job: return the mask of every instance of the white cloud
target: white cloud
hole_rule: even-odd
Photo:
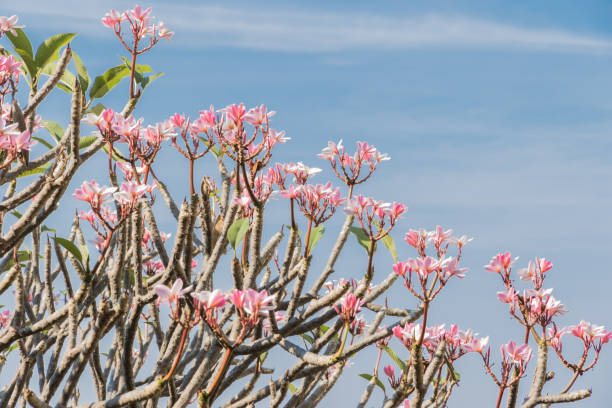
[[[164,20],[170,28],[177,31],[177,45],[231,47],[284,52],[322,52],[375,50],[392,51],[419,48],[457,48],[492,49],[543,50],[584,53],[609,53],[612,49],[612,40],[585,35],[559,29],[529,28],[461,16],[439,15],[433,14],[414,16],[392,16],[350,13],[339,13],[271,8],[266,9],[243,5],[231,7],[202,5],[172,4],[161,2],[153,6],[154,14]],[[51,16],[38,24],[70,26],[87,30],[86,24],[95,24],[109,7],[126,8],[124,3],[88,3],[71,0],[13,2],[8,9],[24,16],[29,14]],[[100,29],[91,27],[89,33],[101,33]]]

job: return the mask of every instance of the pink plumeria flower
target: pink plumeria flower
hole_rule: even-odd
[[[499,300],[503,303],[507,303],[513,306],[514,303],[517,297],[517,295],[514,289],[515,288],[511,288],[506,292],[497,292],[497,296]]]
[[[189,286],[183,289],[183,281],[179,277],[174,283],[172,287],[170,288],[162,284],[158,284],[154,286],[154,289],[159,298],[159,303],[166,301],[171,305],[176,303],[180,299],[184,298],[184,295],[192,290],[192,286]]]
[[[164,22],[161,21],[157,23],[157,33],[160,39],[161,38],[166,38],[170,42],[171,38],[174,34],[174,32],[169,30],[166,26]]]
[[[11,313],[9,310],[5,310],[1,312],[0,313],[0,329],[2,329],[6,327],[9,323],[11,319]]]
[[[463,349],[469,352],[473,352],[480,353],[486,348],[489,340],[488,336],[483,338],[477,339],[478,338],[473,338],[467,341],[462,344]]]
[[[144,21],[148,18],[149,18],[149,13],[150,15],[152,9],[151,8],[143,9],[138,5],[136,5],[133,9],[126,12],[129,17],[135,20]]]
[[[18,19],[17,15],[13,15],[9,17],[4,16],[0,16],[0,37],[4,32],[9,32],[14,35],[18,35],[15,29],[20,28],[24,28],[24,25],[17,25]]]
[[[437,247],[439,247],[446,241],[450,238],[452,233],[452,229],[449,229],[445,231],[441,226],[437,226],[435,232],[434,230],[428,239],[435,243],[433,244]]]
[[[609,332],[604,329],[604,326],[599,326],[585,321],[581,321],[579,325],[569,328],[572,335],[579,338],[583,340],[586,345],[594,345],[595,341],[599,341],[599,348],[603,344],[607,343],[612,337],[612,332]]]
[[[95,213],[92,210],[86,211],[81,210],[78,215],[78,219],[89,222],[92,225],[94,225],[96,221]]]
[[[406,262],[399,262],[395,264],[394,264],[392,268],[394,272],[403,277],[405,277],[406,273],[409,272],[409,264]]]
[[[334,305],[334,307],[341,318],[345,323],[350,323],[354,320],[357,313],[361,310],[361,306],[365,303],[363,300],[359,299],[352,293],[347,293],[341,300],[339,304]]]
[[[267,112],[267,106],[263,104],[259,106],[251,109],[244,115],[244,121],[254,126],[258,127],[263,125],[267,123],[268,119],[276,113],[273,111]]]
[[[442,270],[442,274],[445,280],[447,280],[451,277],[456,277],[461,279],[465,277],[465,275],[469,268],[460,268],[458,265],[459,259],[452,257],[448,257],[440,261],[440,266]]]
[[[226,295],[222,293],[219,289],[212,291],[206,291],[196,292],[192,293],[192,297],[199,302],[199,303],[205,310],[219,308],[223,307],[226,303]]]
[[[85,201],[89,202],[93,209],[98,209],[105,203],[111,201],[113,193],[118,189],[115,187],[103,187],[98,185],[94,179],[90,182],[84,181],[79,189],[76,190],[73,196],[79,200]]]
[[[141,199],[145,193],[150,192],[151,186],[145,184],[141,184],[131,181],[123,182],[119,190],[112,195],[120,204],[125,205],[133,205]]]
[[[238,105],[234,104],[230,105],[223,109],[221,109],[221,112],[225,113],[226,118],[231,122],[235,124],[241,124],[244,119],[245,113],[246,115],[246,110],[243,103],[241,103]]]
[[[506,360],[506,356],[513,362],[519,364],[525,364],[530,360],[532,353],[531,348],[526,344],[519,346],[511,340],[507,345],[501,346],[501,351],[503,359]]]
[[[260,292],[252,289],[248,289],[247,292],[243,308],[245,312],[246,312],[252,316],[267,316],[267,311],[276,309],[273,303],[275,296],[273,295],[269,295],[265,289]]]
[[[102,23],[107,27],[113,28],[116,26],[115,25],[119,24],[126,19],[125,15],[113,9],[110,12],[106,13],[106,14],[102,19]]]
[[[393,333],[402,343],[406,348],[410,349],[413,343],[420,338],[421,334],[421,324],[407,323],[403,326],[395,326],[393,329]],[[423,338],[425,343],[427,341],[429,336],[427,330],[426,330]]]
[[[494,257],[492,259],[489,264],[484,266],[485,270],[493,273],[497,273],[501,274],[502,271],[507,271],[516,260],[518,260],[518,256],[512,260],[510,252],[506,252],[504,255],[500,253]]]

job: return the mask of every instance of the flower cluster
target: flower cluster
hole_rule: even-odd
[[[290,185],[289,189],[281,191],[280,197],[294,199],[296,204],[303,214],[317,226],[332,217],[335,212],[337,206],[341,205],[346,200],[340,196],[339,188],[333,188],[330,182],[327,183],[314,185],[310,184],[299,184],[296,186]]]
[[[393,271],[402,277],[405,285],[418,299],[428,302],[434,298],[452,277],[463,278],[468,270],[459,266],[463,246],[471,240],[464,236],[458,238],[452,237],[452,229],[445,230],[438,225],[434,231],[427,231],[423,229],[415,230],[409,230],[404,240],[418,251],[419,257],[398,262],[393,265]],[[457,245],[457,256],[447,256],[448,250],[451,244]],[[427,249],[429,244],[433,244],[435,252],[434,256],[429,255]],[[415,287],[415,281],[420,284],[420,288]],[[433,275],[433,285],[429,278]]]
[[[33,140],[27,130],[22,132],[18,131],[18,123],[7,124],[4,117],[0,117],[0,149],[6,153],[0,166],[2,168],[9,165],[24,151],[30,151],[32,146],[36,145],[37,141]]]
[[[137,203],[143,199],[146,193],[151,194],[156,187],[155,185],[140,184],[133,181],[122,182],[120,188],[101,186],[94,180],[90,182],[84,181],[81,186],[72,195],[77,199],[89,203],[91,207],[91,211],[81,211],[78,216],[80,220],[87,221],[93,228],[97,235],[96,240],[94,242],[98,249],[103,249],[106,245],[111,233],[116,229],[118,225],[126,220],[129,215],[134,209]],[[119,215],[107,205],[114,200],[117,202],[120,210]]]
[[[388,234],[395,224],[397,220],[406,210],[405,205],[394,202],[389,204],[366,196],[359,195],[347,201],[347,205],[344,209],[345,214],[355,217],[360,224],[364,232],[371,240],[376,241],[381,239]]]
[[[11,80],[16,88],[18,84],[20,75],[20,68],[22,63],[14,58],[12,54],[7,56],[0,56],[0,98],[4,101],[4,96],[8,93],[11,88]]]
[[[376,169],[377,165],[382,161],[390,160],[389,154],[381,153],[373,146],[365,142],[357,142],[357,151],[351,156],[347,154],[341,140],[338,144],[330,141],[327,147],[322,150],[318,157],[329,161],[336,176],[349,186],[351,186],[365,182],[373,173]],[[362,174],[362,168],[366,168],[367,174]]]
[[[149,49],[154,45],[162,38],[170,39],[174,33],[167,28],[163,22],[153,23],[153,17],[150,16],[151,8],[143,9],[137,5],[132,9],[121,13],[115,10],[111,10],[102,18],[102,22],[105,26],[113,29],[120,40],[130,52],[131,50],[125,43],[121,33],[123,22],[127,22],[135,43],[135,47],[137,47],[137,43],[149,36],[149,45],[144,49],[139,52],[143,52]]]
[[[340,319],[345,323],[351,324],[355,321],[356,315],[361,311],[361,307],[364,303],[364,300],[359,299],[352,293],[347,293],[341,300],[338,304],[334,305],[335,311],[340,315]]]

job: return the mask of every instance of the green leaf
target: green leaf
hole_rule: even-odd
[[[10,213],[13,215],[17,218],[21,218],[22,215],[19,211],[15,210],[14,210]]]
[[[32,136],[31,139],[33,139],[39,142],[43,145],[49,149],[52,149],[53,147],[52,145],[45,140],[41,138]]]
[[[460,375],[457,371],[453,370],[453,375],[456,381],[459,381],[460,379]]]
[[[365,249],[367,255],[368,254],[369,254],[370,243],[370,239],[368,235],[364,232],[362,228],[358,227],[354,227],[352,226],[348,228],[353,234],[356,238],[359,244]],[[374,247],[374,252],[376,252],[376,243]]]
[[[224,153],[216,146],[213,145],[210,149],[211,152],[218,158],[219,158],[223,157]],[[199,138],[206,146],[207,148],[209,145],[209,140],[201,136],[199,136]]]
[[[145,73],[149,73],[153,71],[151,67],[147,65],[136,64],[136,67],[135,74],[139,74],[141,75]],[[123,56],[119,56],[123,61],[130,70],[131,68],[131,61],[127,58]]]
[[[33,169],[24,172],[19,175],[18,178],[26,177],[27,176],[31,175],[44,173],[47,169],[49,169],[52,163],[50,162]]]
[[[41,228],[41,232],[46,232],[44,231],[52,232],[56,232],[56,229],[50,228],[48,226],[44,225]]]
[[[288,389],[290,390],[292,394],[295,394],[297,390],[297,388],[291,383],[288,384]]]
[[[65,132],[63,128],[56,122],[48,120],[44,120],[42,123],[44,128],[47,129],[56,142],[59,142],[62,138]]]
[[[395,263],[397,263],[397,255],[396,246],[394,241],[391,235],[389,233],[382,238],[382,242],[384,245],[389,251]]]
[[[378,378],[376,378],[376,385],[378,386],[386,393],[385,387],[381,380]],[[367,381],[371,381],[371,380],[373,376],[369,374],[367,374],[363,373],[365,374],[359,374],[359,376],[367,380]]]
[[[31,43],[24,31],[19,28],[14,29],[16,33],[15,35],[8,31],[5,33],[11,42],[15,51],[24,63],[24,69],[26,73],[31,79],[37,75],[37,67],[35,62]]]
[[[84,92],[88,89],[90,82],[90,78],[86,69],[80,58],[77,53],[73,51],[72,55],[81,87],[82,91]]]
[[[259,357],[260,362],[263,363],[267,357],[268,356],[268,352],[266,351],[262,353],[261,353]]]
[[[310,344],[312,344],[314,343],[314,339],[310,335],[306,334],[301,334],[301,337],[305,340]]]
[[[80,138],[79,145],[79,149],[82,149],[87,147],[94,143],[97,139],[98,141],[98,137],[93,135],[89,135],[91,136],[85,136]]]
[[[228,241],[235,251],[237,247],[244,238],[249,228],[249,221],[248,217],[246,217],[241,219],[237,220],[232,224],[228,230],[227,235]]]
[[[81,252],[79,250],[75,244],[69,240],[57,237],[52,238],[59,244],[67,250],[82,264],[83,264],[83,260]]]
[[[106,108],[103,104],[99,103],[84,112],[87,114],[88,113],[93,113],[98,116],[104,111],[106,110]]]
[[[72,93],[73,88],[76,78],[74,74],[70,71],[67,68],[62,75],[59,83],[58,81],[57,87],[63,90],[68,93]],[[57,66],[57,62],[49,62],[45,67],[40,70],[40,74],[50,76],[52,76]]]
[[[143,77],[140,81],[136,81],[141,85],[141,87],[143,90],[151,83],[156,79],[164,75],[164,74],[165,73],[161,72],[156,74],[145,77]]]
[[[165,74],[163,72],[148,76],[145,76],[145,73],[149,73],[153,71],[149,65],[143,65],[137,64],[134,73],[134,79],[139,86],[144,90],[152,81]],[[131,72],[131,61],[121,55],[120,57]]]
[[[58,34],[48,38],[38,47],[35,58],[35,63],[39,69],[43,69],[48,64],[59,59],[59,50],[76,36],[76,33],[64,33],[62,34]]]
[[[385,351],[401,369],[404,372],[406,372],[407,366],[405,362],[398,357],[394,350],[386,346],[382,346]]]
[[[89,257],[90,257],[88,249],[85,245],[79,245],[79,248],[81,256],[82,256],[83,262],[82,262],[86,270],[89,271]]]
[[[109,91],[119,83],[122,79],[130,74],[130,70],[125,64],[109,68],[105,73],[100,76],[96,77],[89,92],[90,98],[92,99],[101,98]]]
[[[325,229],[324,225],[319,225],[321,226],[316,227],[311,230],[311,233],[309,238],[308,249],[308,253],[310,253],[312,249],[319,242],[323,235],[325,231]]]

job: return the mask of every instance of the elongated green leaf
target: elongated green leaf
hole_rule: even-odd
[[[312,344],[314,343],[314,339],[310,335],[306,334],[301,334],[301,337],[310,344]]]
[[[66,239],[61,238],[57,237],[52,238],[59,244],[67,250],[82,264],[83,264],[83,259],[80,251],[74,243]]]
[[[387,234],[386,236],[382,238],[382,242],[384,245],[389,251],[395,263],[397,263],[397,254],[395,242],[390,234]]]
[[[22,216],[22,215],[19,211],[15,210],[11,211],[11,214],[15,216],[17,218],[21,218]]]
[[[210,150],[217,158],[224,157],[223,156],[224,154],[222,150],[220,152],[220,150],[217,146],[213,145],[210,149]],[[209,145],[209,140],[201,136],[199,136],[199,138],[206,146],[207,148]],[[221,154],[221,156],[219,157],[219,154]]]
[[[98,138],[97,136],[91,135],[89,136],[85,136],[80,138],[79,145],[79,149],[82,149],[87,147],[94,143]]]
[[[72,55],[76,70],[78,76],[82,91],[84,92],[88,89],[90,82],[90,78],[86,69],[80,58],[77,53],[73,51]]]
[[[67,68],[62,75],[59,83],[58,81],[57,87],[63,90],[68,93],[72,93],[73,87],[76,80],[75,75],[70,71]],[[51,76],[55,70],[58,62],[51,61],[44,67],[39,71],[40,74],[45,75]]]
[[[266,359],[268,355],[268,352],[266,351],[262,353],[261,353],[259,357],[260,362],[263,363]]]
[[[249,219],[246,217],[241,219],[237,220],[232,224],[228,230],[227,235],[228,241],[235,251],[237,247],[244,238],[249,228]]]
[[[85,113],[93,113],[99,116],[106,108],[103,104],[99,103],[94,106],[88,109]]]
[[[325,229],[323,225],[319,225],[321,226],[316,227],[311,230],[311,233],[309,239],[308,248],[308,252],[310,253],[312,249],[319,242],[323,235],[325,231]]]
[[[297,388],[291,383],[289,383],[288,386],[288,388],[292,394],[296,394],[295,393],[297,390]]]
[[[359,244],[365,249],[367,255],[368,254],[369,254],[370,243],[370,239],[363,230],[363,229],[359,227],[354,227],[353,226],[349,227],[349,229],[353,234],[356,238]],[[376,250],[376,243],[374,247],[374,253]]]
[[[114,87],[125,77],[129,75],[130,69],[124,64],[108,69],[105,73],[100,76],[96,77],[89,92],[90,98],[94,99],[103,97],[104,95]]]
[[[386,393],[385,387],[381,380],[378,378],[376,378],[376,385],[379,387]],[[372,375],[363,373],[365,374],[359,374],[359,376],[369,381],[372,379]]]
[[[163,72],[148,76],[145,76],[145,73],[149,73],[153,71],[149,65],[143,65],[137,64],[134,73],[134,78],[136,82],[143,90],[154,80],[164,74]],[[124,62],[127,67],[131,70],[131,61],[123,56],[119,56]]]
[[[406,372],[407,365],[404,361],[400,359],[394,351],[394,350],[386,346],[383,347],[384,350],[393,360],[400,368],[403,372]]]
[[[18,178],[26,177],[27,176],[31,175],[44,173],[46,170],[50,168],[51,164],[51,162],[49,162],[45,164],[33,169],[24,172],[19,175]]]
[[[56,229],[51,228],[45,225],[44,224],[41,228],[41,232],[46,232],[44,231],[52,232],[56,232]]]
[[[136,63],[136,68],[135,73],[143,74],[145,73],[149,73],[153,71],[151,67],[149,65],[137,64]],[[119,56],[123,61],[130,70],[131,68],[131,61],[127,58],[123,56]]]
[[[88,248],[84,245],[79,245],[79,251],[82,257],[82,263],[87,271],[89,271],[89,253]]]
[[[11,42],[15,51],[24,63],[26,73],[31,79],[37,75],[37,66],[35,62],[32,46],[30,41],[25,33],[22,29],[15,29],[16,35],[7,30],[6,35]]]
[[[51,135],[52,135],[56,142],[59,142],[63,136],[65,131],[64,130],[58,123],[53,121],[48,120],[44,120],[46,121],[43,121],[43,127],[48,130]]]
[[[151,83],[156,79],[164,75],[164,74],[165,73],[161,72],[156,74],[144,77],[139,81],[138,82],[143,90]]]
[[[36,52],[35,61],[36,64],[39,69],[43,69],[48,64],[59,59],[59,50],[73,39],[77,35],[74,33],[64,33],[62,34],[58,34],[50,37],[41,43]]]
[[[49,149],[52,149],[53,147],[52,145],[45,140],[39,137],[32,136],[31,139],[33,139],[39,142],[43,145]]]

